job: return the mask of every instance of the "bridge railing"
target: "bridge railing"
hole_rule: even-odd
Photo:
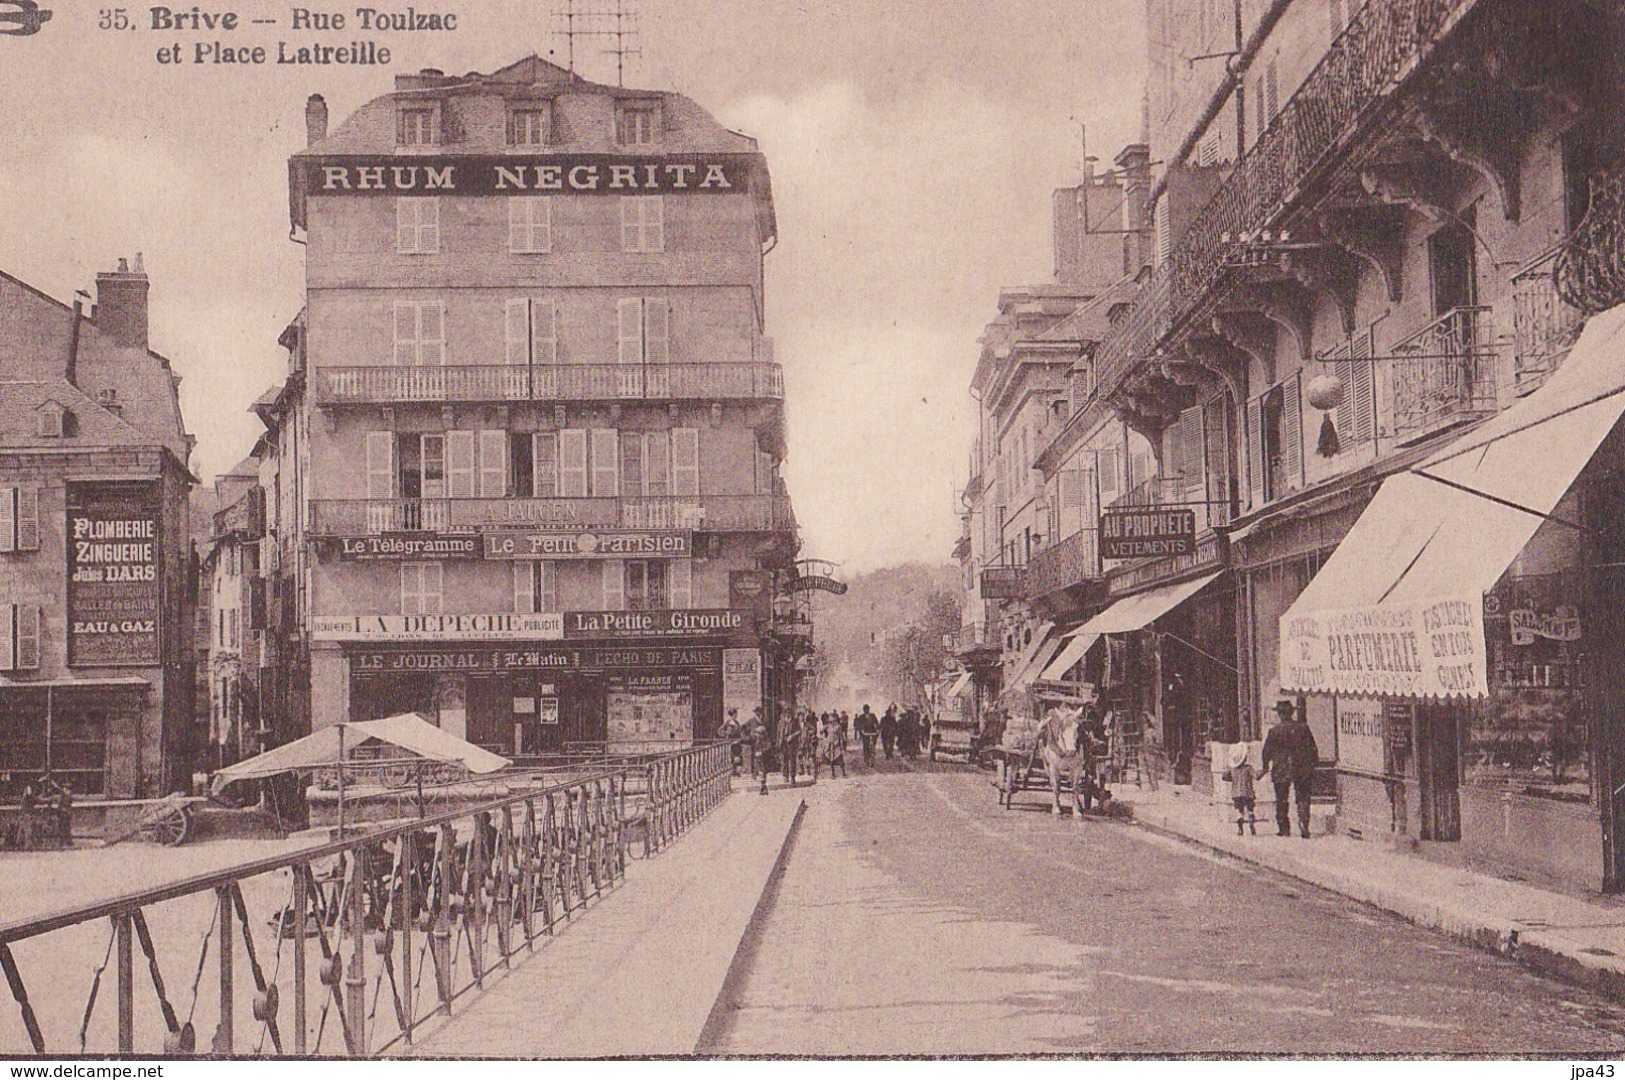
[[[593,773],[447,813],[376,828],[362,836],[319,845],[37,917],[0,923],[0,970],[14,1007],[0,1010],[0,1054],[305,1055],[362,1057],[408,1042],[427,1020],[450,1013],[457,999],[572,920],[625,877],[628,833],[643,830],[650,852],[667,846],[725,798],[732,782],[728,745],[717,742],[603,767]]]

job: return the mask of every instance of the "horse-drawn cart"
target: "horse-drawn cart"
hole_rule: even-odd
[[[1050,792],[1055,813],[1059,814],[1063,797],[1069,798],[1076,809],[1085,810],[1095,803],[1103,808],[1111,795],[1099,781],[1096,769],[1096,750],[1092,733],[1082,725],[1079,713],[1051,709],[1043,721],[1011,721],[1000,744],[989,752],[994,759],[999,805],[1009,810],[1018,794],[1028,791]]]

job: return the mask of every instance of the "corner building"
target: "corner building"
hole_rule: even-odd
[[[748,716],[775,677],[769,602],[796,552],[795,524],[778,470],[784,454],[783,381],[764,330],[763,257],[777,237],[768,173],[754,140],[726,129],[684,96],[596,85],[534,57],[488,75],[412,74],[328,134],[325,102],[307,104],[308,147],[290,159],[291,215],[307,246],[307,306],[299,322],[306,378],[305,532],[315,551],[304,595],[313,728],[415,709],[461,737],[511,753],[551,752],[582,740],[627,749],[712,736],[728,707]]]

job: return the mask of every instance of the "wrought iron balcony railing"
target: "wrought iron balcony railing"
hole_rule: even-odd
[[[1456,308],[1395,346],[1391,370],[1395,435],[1403,441],[1414,441],[1447,427],[1493,413],[1497,408],[1496,351],[1490,332],[1492,321],[1488,307]]]
[[[1588,314],[1596,314],[1625,302],[1625,170],[1617,170],[1591,179],[1589,209],[1575,233],[1559,252],[1554,267],[1555,285],[1565,303]]]
[[[1171,259],[1175,310],[1182,317],[1221,273],[1229,253],[1257,230],[1267,226],[1277,210],[1296,197],[1316,165],[1346,148],[1349,133],[1358,129],[1390,97],[1396,85],[1414,71],[1460,17],[1475,6],[1475,0],[1367,0],[1300,87],[1192,223],[1175,248]]]
[[[1147,479],[1136,485],[1110,504],[1113,509],[1167,505],[1185,502],[1186,482],[1184,476],[1156,476]]]
[[[1023,581],[1023,591],[1027,598],[1042,596],[1102,577],[1096,530],[1088,527],[1034,555],[1027,565]]]
[[[953,653],[958,657],[977,651],[997,651],[1000,647],[998,624],[978,621],[961,627],[954,635]]]
[[[1110,398],[1122,385],[1133,370],[1153,356],[1158,342],[1171,326],[1170,278],[1162,267],[1137,292],[1128,316],[1113,328],[1096,351],[1096,393],[1103,398]]]
[[[1512,279],[1516,349],[1514,377],[1517,392],[1526,393],[1539,386],[1552,372],[1577,338],[1586,318],[1585,313],[1565,300],[1557,286],[1555,267],[1565,248],[1557,247],[1515,274]]]
[[[486,528],[515,528],[684,529],[714,532],[793,532],[796,522],[787,496],[739,496],[587,498],[529,498],[351,499],[311,501],[311,535],[318,537],[353,537],[395,532],[464,532]]]
[[[319,367],[314,370],[318,404],[437,402],[450,401],[611,401],[633,399],[682,400],[780,400],[783,396],[782,366],[770,363],[721,363],[713,364],[609,364],[429,366],[369,366]]]

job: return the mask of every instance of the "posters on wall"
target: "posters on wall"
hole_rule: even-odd
[[[723,649],[722,675],[723,717],[733,712],[741,723],[749,722],[762,700],[762,668],[760,650],[747,648]]]
[[[1383,701],[1375,698],[1345,698],[1337,699],[1337,754],[1339,766],[1373,774],[1385,774],[1385,730]]]
[[[1281,618],[1280,676],[1282,687],[1288,691],[1333,693],[1350,696],[1445,697],[1482,697],[1488,693],[1482,597],[1448,597],[1359,608],[1290,614]]]
[[[67,512],[67,542],[68,664],[76,667],[154,665],[160,663],[160,623],[161,619],[159,505],[156,485],[107,487],[74,487]]]
[[[685,672],[632,673],[610,676],[607,697],[607,736],[609,749],[622,752],[637,752],[670,749],[673,745],[692,741],[694,736],[693,695],[690,676]]]

